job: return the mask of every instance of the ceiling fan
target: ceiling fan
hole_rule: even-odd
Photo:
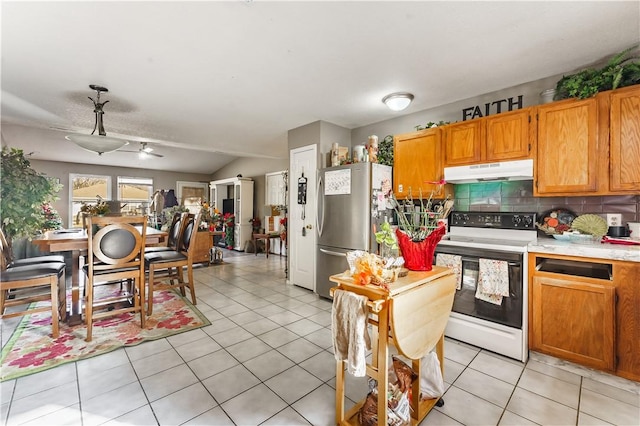
[[[121,152],[125,152],[138,153],[138,154],[141,159],[148,158],[149,156],[153,156],[161,158],[165,156],[153,152],[153,148],[149,147],[147,142],[141,142],[141,144],[140,149],[136,151],[130,150],[124,150],[120,149],[116,151]]]

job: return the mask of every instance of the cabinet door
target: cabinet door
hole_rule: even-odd
[[[478,119],[444,126],[445,137],[444,166],[467,165],[481,162],[484,157],[483,148],[484,131],[485,119]]]
[[[532,325],[531,348],[567,360],[603,370],[614,370],[615,287],[599,284],[547,277],[534,276],[532,291]]]
[[[616,374],[631,380],[640,381],[640,284],[640,263],[634,262],[621,262],[614,265],[613,273],[618,301],[616,305],[616,351],[618,359],[616,370]]]
[[[615,91],[611,93],[610,126],[610,191],[640,191],[640,85],[632,88]]]
[[[195,233],[195,239],[194,243],[195,245],[193,257],[193,262],[198,263],[209,262],[209,251],[212,246],[212,242],[213,238],[208,231],[200,231]]]
[[[597,107],[595,98],[584,100],[572,100],[553,103],[538,107],[538,134],[536,164],[535,170],[536,178],[536,184],[534,188],[534,195],[538,196],[542,195],[583,194],[597,191],[597,177],[599,161],[605,161],[597,156]]]
[[[486,160],[491,162],[495,161],[530,158],[530,152],[529,127],[531,108],[494,115],[486,117]]]
[[[393,169],[394,191],[396,198],[401,199],[407,198],[410,193],[413,198],[420,198],[420,192],[425,199],[430,196],[432,190],[437,190],[439,186],[426,182],[438,182],[443,178],[441,129],[434,128],[408,134],[394,136],[394,165]],[[434,196],[440,196],[441,194],[434,192]]]

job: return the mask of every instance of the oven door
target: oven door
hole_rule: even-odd
[[[523,253],[505,252],[496,250],[478,249],[466,247],[438,245],[435,251],[437,257],[438,253],[457,255],[461,256],[462,260],[461,272],[462,276],[461,289],[456,291],[452,311],[459,313],[516,328],[522,328],[523,314]],[[478,282],[480,258],[499,260],[508,262],[509,288],[509,297],[503,297],[501,306],[481,300],[475,297]]]

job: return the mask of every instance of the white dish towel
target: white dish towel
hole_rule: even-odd
[[[481,300],[498,305],[502,305],[502,297],[509,297],[509,285],[508,262],[499,260],[479,258],[479,275],[475,297]]]
[[[347,371],[358,378],[366,375],[366,352],[372,348],[367,326],[368,310],[367,304],[368,298],[345,290],[336,290],[333,295],[332,314],[332,335],[335,358],[339,361],[347,360]]]
[[[460,255],[447,254],[443,253],[438,253],[436,256],[436,266],[443,266],[452,269],[456,278],[456,289],[459,290],[461,289],[462,274],[462,259]]]

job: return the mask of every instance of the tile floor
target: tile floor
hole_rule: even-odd
[[[196,268],[198,307],[212,322],[210,326],[157,341],[145,343],[1,384],[1,425],[59,425],[334,425],[335,365],[331,347],[330,316],[331,304],[308,291],[285,283],[283,257],[224,252],[226,264]],[[535,353],[526,365],[447,338],[445,345],[445,405],[433,410],[421,424],[426,425],[534,425],[640,425],[640,384],[574,366]],[[366,379],[347,376],[348,407],[366,394]],[[2,342],[6,342],[17,322],[12,319],[2,322]]]

